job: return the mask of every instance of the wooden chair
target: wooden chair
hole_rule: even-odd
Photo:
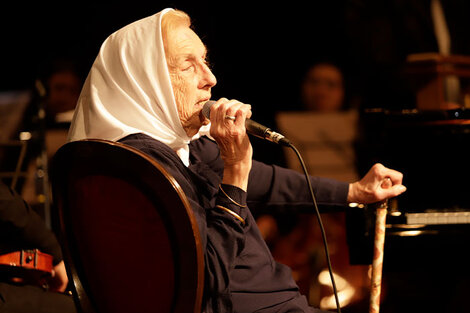
[[[84,140],[67,143],[58,150],[51,165],[51,179],[54,205],[67,269],[73,288],[73,293],[79,312],[94,313],[167,312],[182,313],[201,311],[204,271],[203,256],[197,223],[185,194],[174,178],[156,161],[140,151],[119,143],[102,140]]]

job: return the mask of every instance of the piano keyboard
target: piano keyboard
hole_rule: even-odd
[[[414,213],[405,213],[407,224],[411,225],[415,224],[428,225],[434,225],[457,224],[470,224],[470,212],[465,212],[436,212]]]

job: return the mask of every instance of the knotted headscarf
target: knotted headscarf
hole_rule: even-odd
[[[153,15],[134,22],[120,29],[109,36],[103,43],[87,77],[80,95],[68,135],[68,141],[94,138],[115,141],[134,133],[143,133],[167,145],[175,151],[187,167],[189,163],[189,142],[208,132],[209,125],[202,127],[199,133],[192,138],[188,137],[180,121],[167,66],[161,28],[161,23],[163,15],[172,9],[167,8]]]

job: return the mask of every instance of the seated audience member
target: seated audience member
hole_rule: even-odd
[[[346,98],[345,76],[341,67],[334,62],[323,60],[308,66],[301,80],[300,87],[301,110],[297,112],[293,111],[279,112],[277,118],[279,131],[296,142],[309,170],[319,176],[330,177],[343,181],[355,181],[358,177],[355,161],[354,143],[357,125],[357,111],[350,108]],[[273,254],[275,260],[292,268],[294,279],[303,293],[308,295],[308,299],[311,304],[329,309],[335,307],[330,280],[323,278],[328,270],[322,239],[316,216],[312,214],[287,212],[268,212],[257,217],[256,221]],[[350,313],[355,309],[364,310],[364,301],[367,301],[370,282],[367,274],[368,266],[350,265],[346,237],[345,211],[323,213],[321,217],[325,229],[334,273],[341,282],[339,290],[343,295],[341,302]],[[300,163],[296,156],[290,149],[284,148],[288,167],[300,172]]]
[[[309,66],[301,83],[301,104],[303,109],[305,110],[317,112],[337,112],[346,108],[344,78],[343,72],[340,67],[329,61],[321,61]]]
[[[57,58],[50,63],[46,68],[38,81],[42,84],[38,89],[44,88],[42,95],[31,104],[25,118],[23,130],[32,133],[32,139],[28,149],[28,153],[27,158],[29,162],[27,170],[28,174],[25,182],[22,187],[21,194],[26,201],[35,208],[42,205],[44,190],[40,181],[42,177],[38,177],[38,171],[45,168],[55,153],[66,141],[69,127],[82,85],[82,78],[76,61],[64,58]],[[45,149],[47,160],[43,159],[42,149]],[[43,107],[44,113],[39,113],[40,107]]]
[[[11,266],[2,263],[0,267],[0,312],[31,313],[61,313],[76,312],[72,296],[66,293],[68,280],[60,246],[53,232],[47,228],[41,217],[14,191],[0,181],[0,260],[7,254],[25,250],[31,250],[36,249],[53,257],[53,266],[51,277],[45,280],[28,278],[30,275],[18,276]],[[33,270],[27,269],[25,274]],[[34,274],[30,276],[36,278]]]

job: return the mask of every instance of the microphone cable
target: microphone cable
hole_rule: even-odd
[[[327,241],[325,232],[316,200],[306,167],[302,157],[300,153],[294,145],[286,138],[282,135],[271,130],[271,129],[249,119],[249,125],[247,126],[247,132],[257,137],[285,146],[290,147],[296,154],[301,164],[307,183],[314,207],[317,218],[321,231],[326,257],[329,272],[331,280],[338,313],[341,313],[341,309],[338,297],[338,294],[332,269]],[[206,118],[210,118],[210,108],[217,101],[209,100],[203,105],[202,113]]]
[[[316,200],[311,183],[307,169],[300,153],[294,145],[289,141],[285,145],[289,147],[294,151],[298,158],[301,164],[308,186],[314,207],[317,218],[321,231],[325,252],[328,268],[332,284],[335,299],[338,313],[341,313],[341,309],[338,297],[338,294],[334,277],[331,264],[328,246],[325,232]]]

